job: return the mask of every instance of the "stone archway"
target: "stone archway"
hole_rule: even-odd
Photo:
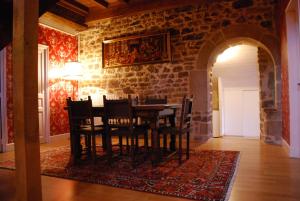
[[[209,40],[206,40],[199,52],[199,57],[197,63],[197,70],[190,75],[191,87],[191,93],[194,94],[195,101],[194,108],[194,139],[204,140],[210,138],[212,135],[212,115],[211,76],[211,69],[216,60],[218,54],[231,46],[242,44],[246,44],[256,46],[258,47],[258,55],[263,56],[273,65],[275,77],[274,82],[275,97],[274,95],[274,104],[270,104],[266,107],[261,107],[261,137],[268,143],[281,144],[281,110],[281,75],[279,43],[275,35],[264,29],[256,25],[233,25],[212,35]]]

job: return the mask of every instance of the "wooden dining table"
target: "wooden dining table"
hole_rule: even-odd
[[[161,152],[159,144],[160,137],[158,133],[159,124],[161,118],[168,118],[171,126],[176,127],[176,110],[182,105],[178,104],[138,104],[133,106],[133,110],[134,116],[142,119],[147,121],[151,130],[151,148],[152,146],[151,159],[153,164],[156,164],[160,162],[162,158]],[[93,106],[93,117],[104,117],[104,106]],[[170,145],[170,150],[175,152],[176,148],[176,137],[171,134]],[[76,148],[75,150],[71,151],[71,157],[74,158],[79,155],[75,152]],[[71,136],[71,147],[77,147],[73,143],[75,143]]]
[[[179,104],[140,104],[136,105],[133,105],[133,112],[135,117],[138,117],[142,119],[147,121],[151,130],[151,148],[152,146],[151,159],[154,164],[160,163],[161,159],[161,153],[159,143],[160,137],[158,133],[159,123],[160,123],[160,119],[165,117],[169,119],[170,126],[175,127],[176,125],[176,113],[177,109],[182,105]],[[104,114],[104,107],[102,106],[97,106],[93,107],[93,115],[96,117],[102,117]],[[176,148],[176,137],[172,135],[171,134],[170,145],[170,150],[175,152]]]

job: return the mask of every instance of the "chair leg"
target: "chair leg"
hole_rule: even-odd
[[[92,134],[92,141],[91,139],[92,143],[92,158],[95,164],[96,160],[96,138],[95,134]]]
[[[106,136],[107,134],[106,139],[106,144],[107,148],[106,146],[107,149],[106,149],[108,161],[109,164],[111,164],[112,160],[112,148],[111,135],[108,130],[107,132],[106,130]]]
[[[73,162],[72,163],[76,164],[76,161],[81,157],[80,142],[80,134],[76,132],[72,131],[70,133],[70,138],[71,154],[71,159],[69,159]]]
[[[91,141],[91,134],[87,134],[86,136],[85,134],[85,144],[87,148],[87,152],[88,156],[91,156],[92,150],[91,144],[92,146]]]
[[[139,144],[138,140],[139,142],[139,137],[137,133],[135,136],[135,150],[138,151]]]
[[[106,135],[104,134],[102,134],[102,146],[105,151],[106,149],[107,146],[106,145]]]
[[[146,151],[148,152],[149,147],[148,146],[148,132],[147,130],[144,134],[144,146]]]
[[[87,147],[88,149],[89,145],[89,136],[88,135],[90,134],[88,134],[84,136],[85,140],[85,147]]]
[[[120,155],[124,154],[123,153],[122,146],[122,138],[123,140],[122,135],[119,135],[119,143]]]
[[[167,135],[165,132],[163,135],[163,148],[164,152],[167,152]]]
[[[157,146],[159,149],[160,151],[160,139],[161,133],[158,133],[157,136],[157,140],[156,138],[157,142]]]
[[[186,150],[187,148],[186,153],[186,159],[189,159],[190,145],[190,132],[187,132],[187,141],[186,148],[187,146]]]
[[[183,163],[182,162],[182,131],[179,131],[179,146],[178,150],[179,164]]]
[[[128,155],[130,151],[129,141],[129,138],[127,134],[126,136],[126,150]]]
[[[134,137],[132,133],[130,134],[131,138],[131,146],[130,151],[132,166],[133,168],[135,165],[135,150]]]

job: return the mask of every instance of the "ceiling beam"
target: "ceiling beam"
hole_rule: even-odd
[[[118,0],[121,2],[126,2],[124,3],[128,4],[130,0]]]
[[[89,8],[82,4],[76,1],[72,0],[62,0],[58,2],[57,5],[61,6],[67,9],[77,13],[80,15],[85,16],[88,14],[89,10]]]
[[[108,8],[109,3],[107,1],[103,0],[93,0],[102,6],[106,8]]]
[[[56,6],[50,8],[49,11],[50,12],[61,17],[76,23],[82,26],[86,26],[85,23],[85,16],[73,10],[68,8],[63,5],[59,4],[56,4]]]
[[[78,33],[87,29],[87,26],[85,25],[83,26],[79,24],[72,21],[68,20],[64,18],[49,12],[46,12],[44,15],[39,18],[39,23],[64,32],[69,34],[74,35],[78,34]]]
[[[165,1],[159,0],[153,0],[149,1],[144,1],[143,3],[134,1],[130,1],[130,6],[129,6],[125,4],[115,7],[111,7],[106,9],[93,7],[95,8],[90,8],[90,10],[89,14],[86,19],[86,23],[89,25],[93,24],[95,21],[107,18],[111,18],[127,16],[134,15],[134,14],[147,11],[167,9],[174,8],[181,6],[192,5],[199,5],[204,3],[208,1],[204,0],[163,0]]]

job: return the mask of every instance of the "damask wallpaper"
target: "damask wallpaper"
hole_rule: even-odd
[[[13,141],[13,102],[12,97],[13,99],[12,88],[13,83],[12,76],[12,46],[10,45],[9,44],[6,48],[6,89],[7,87],[6,95],[7,101],[6,99],[7,105],[7,127],[8,139],[8,143],[12,143]]]
[[[66,102],[67,97],[77,98],[78,88],[78,81],[63,80],[54,78],[55,79],[50,78],[48,83],[49,91],[50,117],[50,135],[56,135],[70,132],[69,131],[68,118],[67,112],[64,109]],[[62,68],[65,62],[70,61],[77,61],[78,51],[78,44],[77,37],[66,34],[43,26],[39,26],[39,36],[38,40],[39,44],[47,45],[49,48],[49,61],[50,71],[57,68]]]
[[[67,112],[64,110],[65,102],[67,97],[77,98],[78,94],[78,82],[74,80],[64,80],[56,78],[49,78],[48,88],[49,90],[50,119],[50,134],[51,136],[65,133],[69,133],[68,118]],[[77,61],[78,51],[78,46],[77,37],[69,35],[47,27],[40,25],[39,28],[39,32],[38,43],[45,45],[49,47],[49,72],[53,69],[62,69],[65,62],[70,61]],[[12,98],[13,94],[12,87],[12,48],[10,44],[7,48],[7,68],[6,72],[7,80],[7,107],[8,139],[8,143],[13,143],[13,109]]]

